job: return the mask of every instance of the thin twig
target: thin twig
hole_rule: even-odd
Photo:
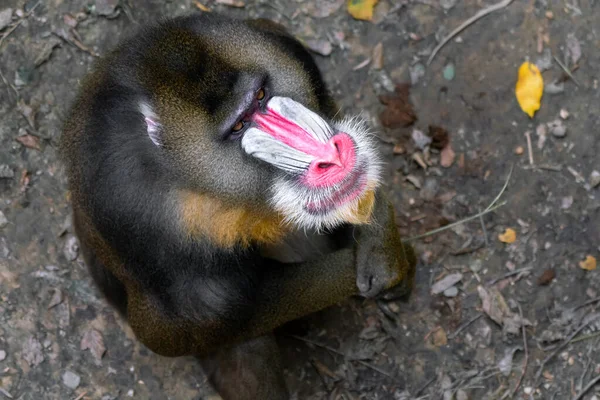
[[[528,349],[526,331],[525,325],[523,322],[524,318],[521,306],[517,303],[518,308],[521,322],[522,333],[523,339],[525,356],[523,364],[522,372],[513,391],[512,396],[514,398],[519,388],[526,373],[528,365],[529,354]]]
[[[434,382],[437,378],[435,375],[434,377],[429,380],[415,392],[414,397],[418,397],[430,384]]]
[[[473,323],[483,316],[483,314],[481,313],[479,314],[468,321],[455,330],[453,333],[449,334],[447,338],[451,340],[453,339],[465,329]]]
[[[570,70],[555,56],[553,56],[554,59],[559,65],[563,70],[569,77],[577,86],[581,86],[579,83],[572,74]]]
[[[80,400],[89,393],[86,391],[85,391],[83,392],[74,399],[75,400]]]
[[[11,88],[15,93],[16,98],[18,101],[19,97],[19,93],[17,89],[8,81],[2,72],[2,70],[0,70],[0,77],[6,86],[7,86],[9,95],[11,94],[10,91]]]
[[[574,311],[587,306],[590,305],[600,302],[600,297],[598,297],[588,300],[580,305],[577,306],[573,308]]]
[[[345,354],[331,347],[299,336],[293,335],[288,335],[291,337],[298,340],[327,350],[331,352],[346,358]],[[368,368],[385,376],[396,382],[400,381],[392,375],[390,373],[362,360],[351,360],[357,362]]]
[[[491,280],[486,284],[489,286],[491,286],[498,282],[502,280],[521,273],[530,271],[534,268],[532,267],[527,267],[519,269],[512,271],[511,271],[501,276]]]
[[[540,378],[543,371],[544,365],[548,362],[565,347],[585,328],[590,324],[588,323],[584,323],[577,329],[562,343],[556,348],[555,348],[553,352],[544,359],[541,363],[537,373],[536,374],[536,382]]]
[[[527,165],[522,167],[523,169],[530,170],[546,170],[551,171],[558,172],[562,171],[562,166],[558,166],[546,164],[543,164],[539,165]]]
[[[499,208],[503,206],[508,202],[504,201],[496,205],[496,204],[503,194],[508,186],[514,167],[513,163],[504,184],[501,190],[491,203],[486,208],[484,211],[474,215],[453,223],[433,230],[420,235],[413,236],[405,239],[404,238],[403,242],[407,242],[425,237],[430,236],[449,229],[467,222],[480,217]]]
[[[483,9],[479,11],[473,16],[465,21],[458,27],[454,30],[441,41],[432,52],[426,64],[429,65],[435,56],[444,45],[453,38],[459,33],[472,24],[482,18],[493,12],[508,6],[514,0],[503,0],[496,4]]]
[[[405,239],[404,242],[407,242],[425,237],[430,236],[449,229],[467,222],[478,218],[483,215],[487,214],[507,204],[507,202],[503,201],[497,205],[480,213],[474,215],[453,223],[433,230],[420,235],[413,236]]]
[[[573,400],[578,400],[582,399],[585,394],[594,386],[600,381],[600,375],[598,375],[587,384],[578,395],[573,398]]]
[[[529,162],[531,166],[534,166],[535,164],[533,158],[533,154],[531,140],[531,133],[530,131],[526,131],[525,134],[527,141],[528,150]]]
[[[501,197],[505,191],[508,186],[509,183],[514,169],[514,164],[512,164],[504,184],[501,190],[496,197],[490,204],[486,209],[485,211],[487,211],[491,209]]]
[[[488,235],[487,230],[485,226],[485,223],[483,219],[483,215],[481,215],[480,216],[480,222],[484,236],[485,246],[488,247],[489,247]],[[481,211],[479,209],[480,213],[481,214]]]
[[[23,21],[29,17],[35,10],[41,2],[41,0],[40,0],[21,18],[10,28],[0,37],[0,48],[1,48],[3,41],[14,31],[21,25]]]

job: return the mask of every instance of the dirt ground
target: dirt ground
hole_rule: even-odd
[[[199,11],[197,3],[236,17],[265,17],[278,21],[321,54],[314,54],[334,95],[346,113],[364,112],[379,135],[387,163],[385,179],[398,211],[398,226],[407,238],[474,215],[486,209],[501,190],[513,168],[500,208],[434,235],[412,240],[420,256],[416,288],[408,300],[387,302],[353,299],[294,324],[280,333],[288,382],[296,399],[598,399],[600,395],[600,320],[600,271],[580,263],[589,256],[600,259],[600,86],[600,2],[592,0],[519,0],[473,24],[449,41],[427,66],[427,60],[437,43],[465,20],[494,2],[481,0],[381,0],[371,21],[356,21],[347,13],[345,0],[249,1],[241,9],[203,1],[44,0],[40,1],[0,0],[0,280],[0,399],[217,399],[193,358],[168,359],[154,355],[137,342],[131,332],[99,296],[85,270],[70,225],[65,176],[56,155],[62,122],[80,81],[95,59],[144,24],[162,17]],[[514,94],[518,68],[527,58],[541,67],[546,87],[540,111],[531,119],[520,109]],[[381,116],[396,84],[411,83],[410,102],[418,119],[409,127],[383,127]],[[517,233],[512,244],[498,240],[508,227]],[[407,105],[399,96],[387,106],[388,117],[396,104]],[[438,132],[431,144],[428,132]]]

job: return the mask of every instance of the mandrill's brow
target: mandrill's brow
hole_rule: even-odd
[[[233,93],[230,94],[227,102],[225,102],[221,111],[223,115],[222,121],[219,127],[219,131],[225,136],[237,122],[243,117],[256,111],[254,108],[257,106],[256,97],[259,90],[267,84],[267,76],[263,74],[254,75],[242,74],[236,82]]]

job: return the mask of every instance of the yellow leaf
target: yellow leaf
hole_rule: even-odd
[[[543,78],[540,71],[536,65],[525,61],[520,67],[518,71],[518,80],[516,84],[515,93],[519,104],[522,110],[531,117],[540,109],[544,86]]]
[[[348,0],[347,10],[355,19],[364,20],[372,20],[374,6],[377,4],[378,0]]]
[[[500,234],[498,237],[501,242],[507,243],[511,243],[515,242],[516,238],[516,233],[513,229],[507,228],[504,233],[505,234]]]
[[[580,262],[579,265],[582,269],[590,271],[595,270],[597,266],[597,262],[595,257],[588,255],[585,260]]]

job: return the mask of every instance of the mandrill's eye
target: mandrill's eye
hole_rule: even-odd
[[[261,88],[258,92],[256,98],[260,101],[264,99],[265,97],[265,92],[264,88]]]
[[[233,126],[232,130],[233,132],[237,132],[241,131],[244,127],[244,123],[243,121],[239,121]]]

